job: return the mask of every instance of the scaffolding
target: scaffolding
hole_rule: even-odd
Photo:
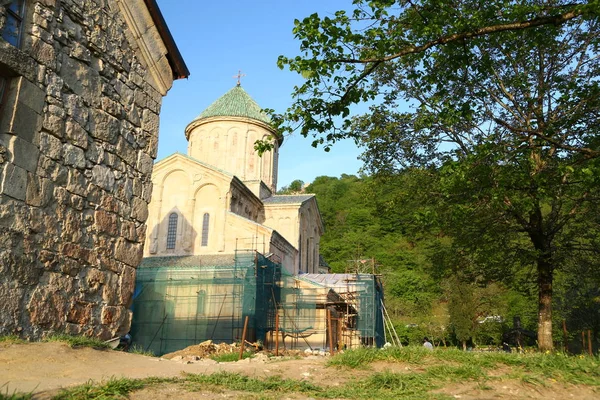
[[[359,274],[348,275],[334,285],[322,284],[308,278],[313,274],[294,276],[285,271],[277,261],[254,251],[237,251],[229,261],[223,264],[209,258],[171,257],[168,263],[166,259],[154,259],[152,266],[138,267],[133,305],[132,335],[134,343],[157,355],[165,354],[208,340],[218,343],[232,343],[241,341],[244,318],[249,317],[247,341],[261,341],[266,348],[273,348],[276,341],[285,349],[329,349],[333,347],[360,345],[382,345],[378,339],[382,294],[375,275]],[[314,274],[321,278],[336,274]],[[274,326],[278,314],[279,328]]]

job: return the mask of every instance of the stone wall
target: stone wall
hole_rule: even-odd
[[[135,270],[141,260],[146,227],[147,207],[152,191],[151,176],[153,160],[156,156],[159,114],[164,88],[159,89],[139,48],[139,41],[123,14],[124,4],[144,4],[140,1],[100,0],[40,0],[27,2],[23,42],[20,50],[0,40],[0,73],[9,79],[8,94],[0,115],[0,307],[0,334],[17,334],[34,339],[55,331],[94,336],[104,339],[128,332],[130,322],[130,307],[135,281]],[[136,9],[135,19],[149,19],[147,10]]]

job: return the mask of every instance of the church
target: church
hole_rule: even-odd
[[[238,83],[238,84],[200,113],[184,130],[188,143],[187,155],[175,153],[155,164],[152,177],[153,195],[149,205],[145,257],[186,256],[215,256],[232,261],[236,250],[256,250],[279,262],[290,274],[319,273],[319,244],[324,228],[314,195],[276,195],[279,149],[284,139],[275,132],[269,118]],[[260,157],[254,148],[255,140],[273,140],[273,149]]]
[[[324,227],[315,194],[276,195],[279,148],[283,141],[259,106],[238,84],[198,115],[185,129],[188,146],[187,154],[174,154],[156,163],[152,174],[153,194],[148,209],[146,241],[142,263],[137,270],[131,332],[135,344],[160,355],[208,340],[231,343],[247,340],[260,342],[270,349],[279,346],[296,349],[324,349],[382,344],[381,311],[383,289],[377,276],[365,274],[328,274],[327,266],[320,263],[319,246]],[[253,147],[257,140],[271,140],[274,148],[260,157]]]

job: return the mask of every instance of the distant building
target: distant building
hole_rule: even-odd
[[[126,333],[130,325],[130,310],[136,269],[142,257],[148,207],[152,191],[151,174],[157,151],[159,114],[162,100],[175,79],[187,77],[189,73],[154,0],[16,0],[0,2],[0,299],[0,334],[15,334],[35,338],[56,331],[107,338]]]
[[[132,336],[136,344],[161,355],[207,340],[232,343],[241,341],[245,319],[249,320],[246,340],[259,340],[273,350],[278,339],[282,349],[322,349],[383,344],[381,303],[383,294],[379,279],[372,275],[341,275],[319,274],[330,269],[319,253],[320,239],[325,229],[313,194],[275,195],[279,149],[282,143],[267,117],[245,91],[238,85],[220,97],[187,126],[185,133],[189,143],[187,155],[174,154],[156,163],[152,177],[154,192],[149,208],[148,227],[144,258],[138,271],[133,312]],[[255,140],[273,140],[274,149],[260,157],[254,149]]]
[[[319,272],[319,246],[324,227],[314,195],[276,195],[278,157],[283,138],[278,138],[268,117],[261,111],[261,107],[238,85],[220,97],[187,126],[185,133],[189,142],[187,155],[176,153],[156,163],[152,177],[154,190],[149,212],[145,257],[220,255],[233,263],[236,250],[255,250],[276,258],[290,274]],[[274,149],[260,157],[254,149],[255,140],[273,138]]]

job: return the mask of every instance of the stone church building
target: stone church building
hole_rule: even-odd
[[[149,206],[148,227],[144,257],[187,256],[207,256],[233,262],[236,250],[255,250],[277,261],[291,274],[317,273],[319,266],[319,244],[324,228],[314,195],[276,195],[279,149],[284,139],[277,136],[267,116],[261,112],[261,108],[238,84],[213,103],[188,125],[184,132],[189,143],[187,154],[174,154],[156,163],[152,177],[153,196]],[[260,157],[254,149],[254,142],[261,139],[275,140],[273,150]]]
[[[160,12],[155,0],[0,0],[0,334],[16,334],[34,339],[53,332],[80,334],[107,339],[128,332],[136,270],[142,258],[149,202],[152,193],[151,174],[157,151],[159,116],[162,100],[176,79],[185,78],[189,73]]]

